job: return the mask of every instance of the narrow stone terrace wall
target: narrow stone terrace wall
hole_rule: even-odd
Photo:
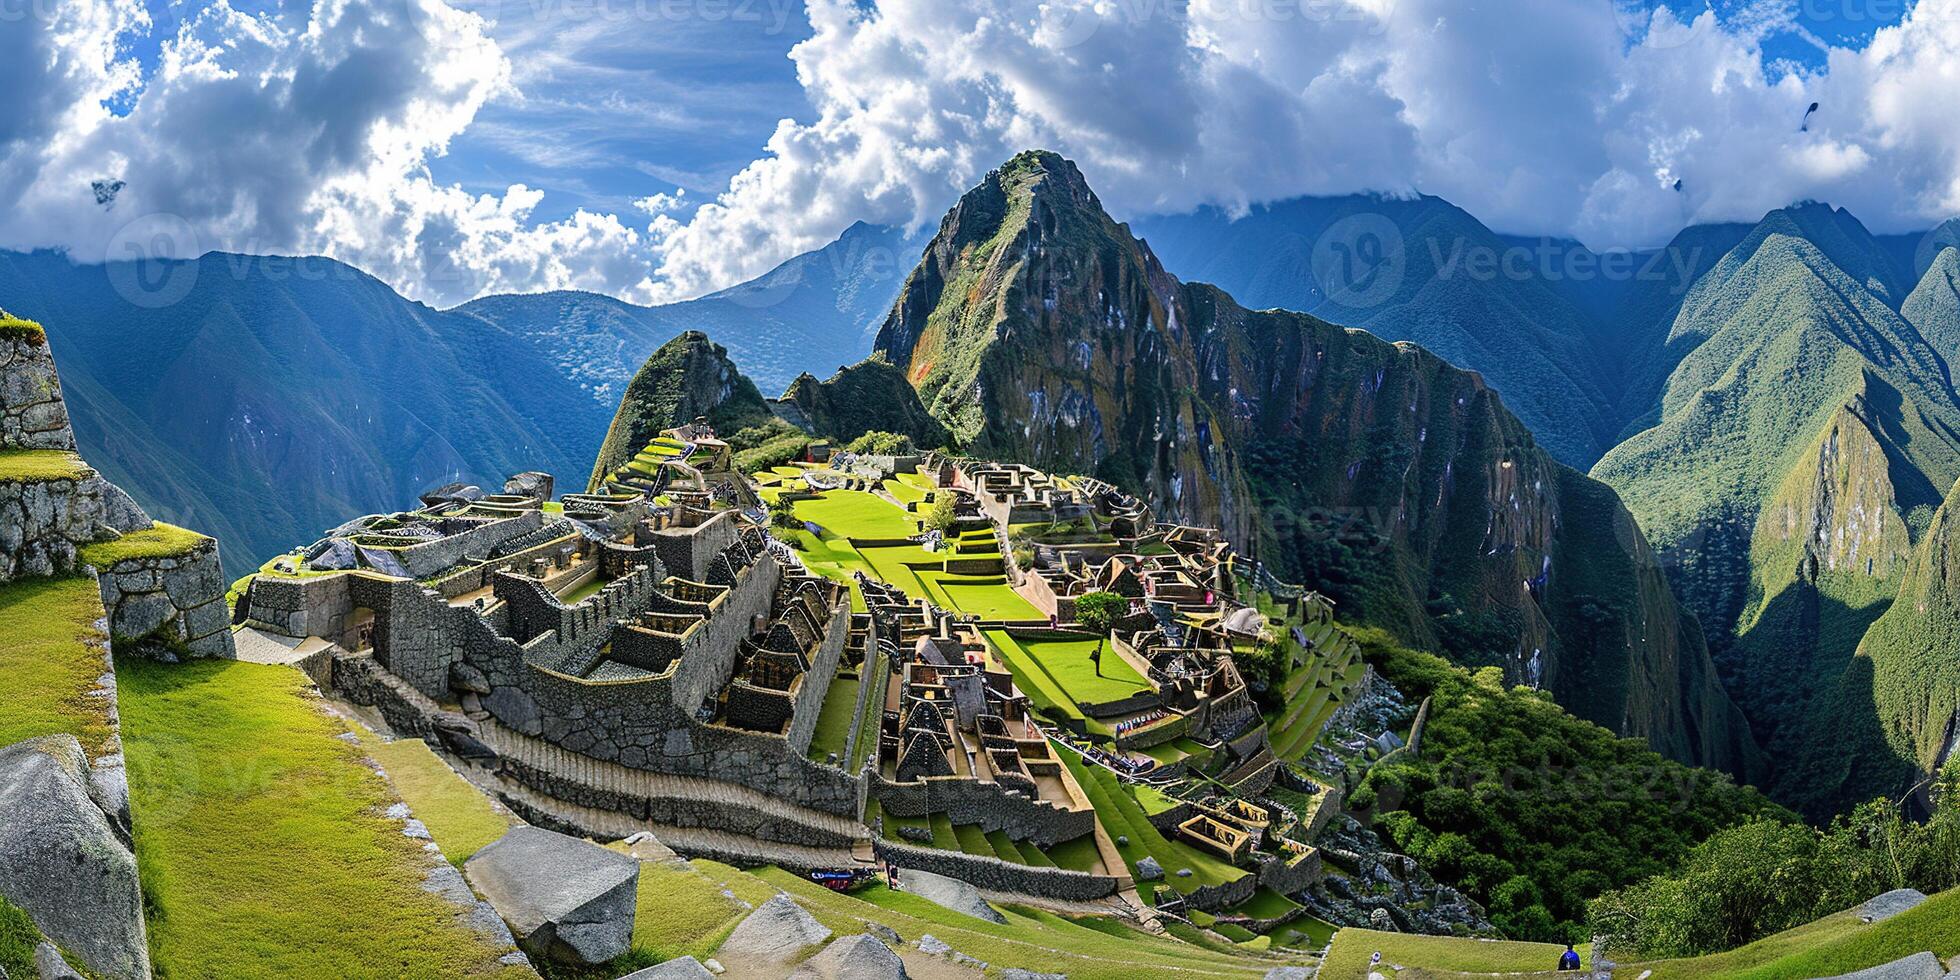
[[[228,658],[235,656],[217,541],[207,538],[182,555],[126,559],[99,570],[101,592],[112,636],[125,640],[146,637],[160,632],[196,656]]]
[[[76,448],[51,352],[44,338],[0,337],[0,449],[28,449],[72,451]]]

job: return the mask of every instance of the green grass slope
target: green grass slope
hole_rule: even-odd
[[[318,708],[303,675],[288,668],[209,660],[173,666],[130,660],[118,666],[123,739],[128,758],[137,853],[148,904],[153,958],[162,976],[219,980],[300,976],[364,978],[522,976],[529,971],[497,966],[496,955],[446,902],[422,888],[424,852],[383,813],[391,798],[385,783],[360,762],[361,750],[333,737],[345,729]]]

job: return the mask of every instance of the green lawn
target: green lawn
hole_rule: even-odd
[[[1555,968],[1564,949],[1562,945],[1425,936],[1349,928],[1338,930],[1319,974],[1320,980],[1366,980],[1373,952],[1383,953],[1383,974],[1394,975],[1393,967],[1420,969],[1425,976],[1436,972],[1461,973],[1512,973],[1546,971]],[[1583,959],[1590,966],[1590,947],[1580,946]]]
[[[1096,704],[1112,702],[1151,690],[1150,685],[1131,666],[1112,650],[1104,645],[1099,667],[1090,657],[1102,641],[1053,638],[1045,638],[1038,633],[989,630],[984,635],[1008,661],[1018,679],[1023,671],[1037,670],[1049,676],[1056,688],[1076,703]]]
[[[927,490],[899,479],[886,479],[882,485],[883,489],[901,503],[915,503],[924,501],[928,495]]]
[[[1693,958],[1621,964],[1616,975],[1651,975],[1650,980],[1699,980],[1703,978],[1736,978],[1740,980],[1792,980],[1857,972],[1929,949],[1943,960],[1960,953],[1960,888],[1931,897],[1922,906],[1878,924],[1865,924],[1850,912],[1839,913],[1726,952]],[[1340,929],[1320,976],[1332,980],[1366,977],[1368,958],[1374,950],[1382,950],[1385,963],[1422,971],[1425,976],[1464,976],[1493,973],[1557,975],[1551,970],[1562,947],[1554,945],[1411,936],[1354,929]],[[1590,950],[1581,946],[1587,966],[1591,965]]]
[[[808,757],[813,761],[824,762],[833,751],[842,757],[853,725],[856,720],[854,713],[861,682],[858,678],[836,675],[829,686],[808,751]]]
[[[723,894],[721,887],[705,875],[680,862],[645,862],[641,863],[633,937],[634,960],[650,964],[682,956],[692,956],[705,961],[750,910]]]
[[[172,557],[186,554],[210,539],[205,535],[161,522],[155,522],[152,528],[127,534],[115,540],[84,545],[79,550],[80,560],[100,570],[108,568],[121,561],[135,559]]]
[[[474,853],[503,836],[516,820],[492,806],[489,798],[454,771],[420,739],[408,738],[387,742],[366,729],[357,729],[365,752],[383,767],[398,795],[410,808],[414,817],[424,823],[450,863],[459,867]]]
[[[967,578],[953,575],[940,575],[931,581],[944,595],[952,608],[990,620],[1021,621],[1045,621],[1046,617],[1006,583],[1004,578],[994,577]]]
[[[793,512],[800,519],[814,523],[839,536],[847,538],[905,538],[919,533],[918,526],[906,512],[872,493],[852,490],[831,490],[819,498],[796,501]]]
[[[0,707],[0,746],[38,735],[65,733],[75,735],[93,756],[102,750],[111,733],[106,707],[101,699],[90,696],[107,667],[102,650],[108,639],[95,625],[103,614],[98,587],[88,578],[29,579],[0,586]]]
[[[894,893],[878,884],[844,896],[787,872],[769,867],[749,874],[711,861],[694,861],[695,873],[757,905],[779,890],[787,892],[824,924],[843,937],[861,932],[868,921],[894,928],[909,945],[927,932],[998,970],[1010,967],[1067,974],[1073,980],[1135,980],[1139,977],[1260,977],[1273,966],[1304,962],[1300,958],[1255,957],[1211,950],[1131,929],[1110,918],[1076,921],[1044,911],[1013,905],[997,906],[1008,922],[998,925],[958,913],[906,893]]]
[[[119,665],[118,678],[138,854],[150,911],[149,930],[157,973],[175,978],[338,977],[523,977],[529,972],[495,965],[495,951],[456,917],[456,908],[422,888],[425,855],[383,812],[393,797],[360,760],[362,750],[334,738],[344,726],[318,709],[303,675],[289,668],[212,660],[172,666],[132,660]]]
[[[0,450],[0,482],[44,482],[64,479],[75,480],[82,479],[89,470],[75,453],[56,450]]]

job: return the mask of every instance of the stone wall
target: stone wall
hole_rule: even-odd
[[[135,639],[160,634],[197,656],[231,658],[235,653],[217,541],[205,537],[189,551],[177,556],[126,559],[99,571],[100,588],[112,636],[121,639]]]
[[[958,776],[931,777],[908,783],[891,783],[875,772],[870,772],[868,794],[878,800],[883,811],[900,817],[922,817],[932,813],[945,813],[952,824],[978,824],[983,832],[1003,831],[1015,841],[1030,840],[1042,847],[1078,838],[1095,830],[1095,815],[1092,809],[1071,810],[1007,791],[1001,785]]]
[[[715,556],[735,542],[738,536],[735,511],[723,511],[695,527],[653,530],[643,536],[668,569],[670,574],[693,581],[705,581],[709,564]]]
[[[848,591],[843,591],[840,605],[832,609],[824,637],[816,652],[797,692],[794,710],[787,736],[791,750],[800,755],[806,755],[850,634],[851,616]]]
[[[30,482],[0,480],[0,583],[23,577],[74,574],[80,567],[78,547],[114,535],[103,530],[107,513],[103,492],[106,482],[85,468],[80,468],[80,477]],[[0,384],[11,383],[1,377]]]
[[[1116,894],[1119,880],[1111,876],[1074,871],[1065,869],[1014,864],[995,857],[971,855],[961,852],[909,845],[893,841],[874,841],[874,847],[880,859],[900,867],[921,870],[965,881],[983,890],[1031,895],[1060,901],[1091,902]]]
[[[241,601],[244,619],[263,626],[280,635],[298,638],[317,636],[350,648],[355,646],[352,640],[354,604],[350,591],[352,583],[368,579],[359,572],[295,578],[286,578],[271,574],[260,574],[252,579],[247,594]]]
[[[0,449],[23,449],[72,451],[76,448],[51,351],[44,338],[0,338]]]

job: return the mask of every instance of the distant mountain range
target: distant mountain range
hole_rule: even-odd
[[[916,248],[901,231],[858,224],[824,249],[795,257],[761,278],[690,302],[647,308],[584,292],[489,297],[446,312],[404,299],[379,280],[328,258],[288,259],[213,253],[193,262],[80,266],[55,253],[0,253],[0,291],[10,311],[44,322],[61,363],[78,438],[91,461],[119,484],[140,488],[141,503],[162,519],[206,529],[223,540],[229,572],[239,574],[356,513],[390,510],[431,486],[457,480],[499,485],[509,473],[542,468],[575,485],[587,476],[627,382],[655,348],[687,329],[707,329],[743,362],[766,394],[781,394],[802,370],[828,371],[862,358]],[[139,276],[170,291],[128,288]],[[154,306],[156,296],[180,294],[173,302]]]

